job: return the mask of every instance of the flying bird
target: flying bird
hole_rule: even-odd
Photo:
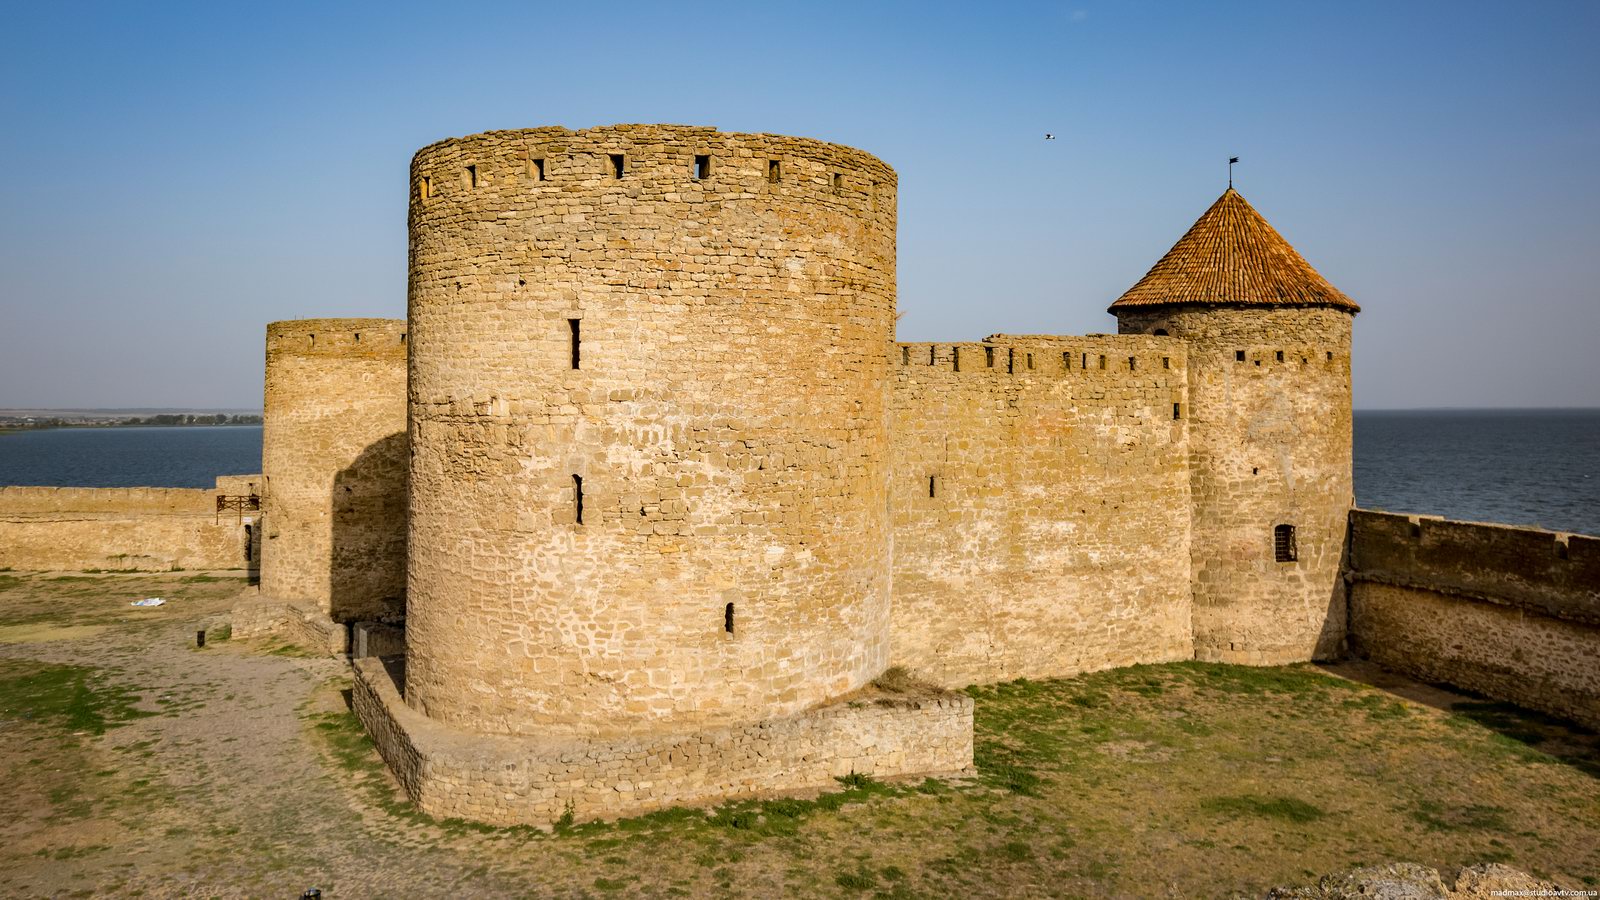
[[[1054,140],[1056,136],[1052,133],[1045,133],[1045,140]]]

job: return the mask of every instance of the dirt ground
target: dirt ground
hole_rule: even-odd
[[[347,667],[273,643],[217,642],[195,649],[197,623],[228,608],[244,582],[234,573],[82,574],[0,572],[0,834],[0,896],[294,896],[315,885],[329,898],[383,896],[883,896],[1248,897],[1357,865],[1410,860],[1443,870],[1493,860],[1581,888],[1600,885],[1600,744],[1595,736],[1517,709],[1393,678],[1359,665],[1254,669],[1193,663],[1138,667],[1068,679],[977,688],[977,779],[888,785],[861,778],[817,798],[737,804],[557,830],[495,829],[423,817],[399,794],[346,707]],[[136,610],[132,599],[166,597],[163,607]]]

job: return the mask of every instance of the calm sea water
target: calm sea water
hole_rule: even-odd
[[[1503,522],[1600,535],[1600,410],[1509,410],[1505,411],[1439,411],[1357,412],[1355,419],[1355,491],[1359,506],[1477,521]],[[137,486],[210,487],[217,475],[259,473],[261,465],[261,428],[257,426],[160,428],[79,428],[0,434],[0,483],[70,486]]]
[[[1358,506],[1401,512],[1430,514],[1465,520],[1536,526],[1600,536],[1600,410],[1505,410],[1439,411],[1357,412],[1354,425],[1355,490]]]
[[[95,487],[145,486],[211,488],[217,475],[260,473],[261,465],[262,430],[261,426],[221,426],[69,428],[0,433],[0,485],[35,485]]]

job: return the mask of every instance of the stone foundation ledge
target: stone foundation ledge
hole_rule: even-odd
[[[673,806],[696,805],[834,787],[834,778],[855,772],[881,778],[971,772],[973,753],[973,701],[967,695],[933,689],[841,701],[786,718],[685,732],[609,738],[547,737],[475,734],[439,723],[405,705],[398,686],[403,683],[403,660],[396,658],[354,660],[353,708],[391,769],[420,808],[435,817],[465,819],[496,825],[550,825],[570,806],[577,821],[625,817]]]
[[[260,595],[252,591],[240,597],[232,610],[232,637],[240,639],[274,636],[309,650],[334,656],[344,656],[350,649],[349,629],[345,625],[335,622],[320,608]]]

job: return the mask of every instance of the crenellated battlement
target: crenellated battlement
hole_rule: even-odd
[[[671,125],[615,125],[578,130],[555,127],[494,131],[439,141],[418,151],[411,162],[411,214],[428,219],[459,216],[465,210],[488,211],[499,203],[543,195],[570,202],[601,194],[626,205],[655,201],[692,205],[728,199],[800,201],[893,218],[897,178],[893,169],[866,152],[818,140],[769,134],[724,133],[710,127]]]
[[[266,348],[268,356],[281,355],[341,357],[405,358],[407,342],[407,322],[401,319],[359,318],[313,319],[286,320],[269,323],[267,327]]]

